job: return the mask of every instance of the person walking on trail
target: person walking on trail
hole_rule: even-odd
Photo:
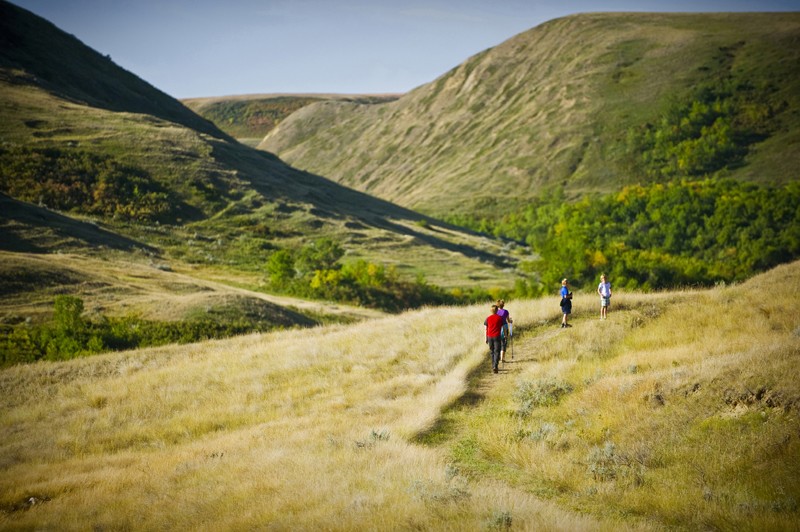
[[[604,321],[607,317],[607,312],[610,305],[610,300],[612,292],[611,289],[611,283],[607,281],[606,275],[602,274],[600,278],[600,282],[598,286],[597,292],[600,296],[601,300],[600,319]]]
[[[561,328],[573,327],[568,322],[568,317],[571,313],[572,307],[572,300],[573,294],[569,290],[568,285],[568,281],[565,277],[562,281],[562,286],[560,292],[561,300],[560,304],[562,312],[562,319]]]
[[[498,373],[498,367],[501,356],[500,355],[502,344],[502,335],[504,331],[507,335],[508,327],[501,316],[496,313],[498,309],[497,305],[491,305],[491,313],[484,322],[486,343],[488,344],[490,349],[493,372]]]
[[[497,300],[497,308],[498,306],[497,314],[503,318],[505,324],[507,324],[508,334],[504,334],[502,337],[502,345],[500,354],[501,358],[501,362],[505,363],[505,354],[507,351],[509,340],[513,332],[512,325],[513,321],[508,310],[504,309],[504,300],[501,299]]]

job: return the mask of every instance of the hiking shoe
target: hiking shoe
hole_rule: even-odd
[[[499,370],[497,370],[499,369],[495,367],[493,370],[494,373],[497,374]]]

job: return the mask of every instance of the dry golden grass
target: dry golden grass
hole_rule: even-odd
[[[789,528],[796,524],[799,470],[797,366],[800,264],[781,267],[744,285],[707,291],[615,295],[609,321],[597,321],[595,296],[577,294],[573,329],[560,330],[557,299],[508,302],[518,331],[513,358],[498,376],[489,373],[482,325],[488,306],[426,309],[346,326],[322,327],[9,368],[0,372],[0,529],[434,529],[451,530],[505,528],[535,530],[699,528]],[[551,407],[522,406],[520,384],[544,379],[571,386]],[[784,298],[763,297],[779,285]]]
[[[800,492],[800,449],[799,432],[800,388],[796,376],[800,346],[800,264],[786,265],[741,285],[707,291],[615,295],[609,321],[599,321],[595,296],[577,297],[573,329],[542,330],[522,338],[517,348],[524,356],[511,365],[513,377],[491,387],[478,408],[455,408],[445,414],[442,426],[452,429],[445,439],[452,455],[470,471],[506,480],[509,484],[597,515],[642,519],[668,527],[739,529],[796,529],[799,524],[797,502]],[[525,391],[553,381],[567,391],[548,405],[525,404]],[[537,308],[523,309],[525,313],[536,314]]]
[[[507,511],[518,525],[567,529],[598,526],[594,519],[572,515],[515,489],[495,483],[470,482],[451,470],[439,452],[409,443],[406,437],[429,426],[441,410],[465,391],[467,374],[483,360],[482,324],[484,308],[430,309],[346,327],[329,327],[95,357],[63,363],[13,367],[0,373],[3,397],[0,498],[3,526],[81,529],[95,527],[119,529],[182,528],[236,529],[253,527],[346,529],[385,528],[480,528],[486,519],[503,521]]]

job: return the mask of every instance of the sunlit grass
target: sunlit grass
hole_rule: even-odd
[[[643,517],[670,526],[706,527],[791,528],[797,525],[798,474],[800,470],[797,410],[798,385],[794,375],[800,349],[798,330],[797,264],[777,269],[744,285],[708,291],[619,297],[608,322],[596,319],[593,301],[576,299],[576,308],[592,308],[591,316],[578,315],[571,330],[525,338],[524,352],[534,354],[538,364],[521,366],[514,384],[506,382],[477,409],[447,412],[459,434],[451,440],[451,456],[474,475],[491,475],[567,505],[602,515]],[[569,392],[555,395],[550,403],[525,407],[520,397],[529,397],[531,387],[557,379]],[[763,296],[775,284],[785,289],[785,297],[770,299]]]
[[[557,298],[508,302],[518,335],[499,376],[490,373],[482,325],[488,306],[430,308],[346,326],[328,326],[11,368],[1,371],[0,458],[0,524],[3,528],[76,529],[98,528],[241,529],[262,527],[304,529],[539,529],[556,530],[683,527],[786,529],[797,525],[798,465],[796,364],[800,346],[797,301],[800,264],[781,267],[744,285],[712,290],[615,295],[608,321],[600,321],[594,295],[576,294],[572,329],[561,329]],[[760,294],[777,283],[787,296],[765,301]]]

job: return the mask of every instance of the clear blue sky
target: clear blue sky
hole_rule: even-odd
[[[168,94],[178,98],[265,93],[402,93],[431,81],[472,56],[548,20],[574,13],[608,11],[673,11],[696,12],[740,11],[800,11],[800,0],[658,0],[571,0],[553,1],[529,0],[102,0],[10,0],[15,4],[36,13]]]

